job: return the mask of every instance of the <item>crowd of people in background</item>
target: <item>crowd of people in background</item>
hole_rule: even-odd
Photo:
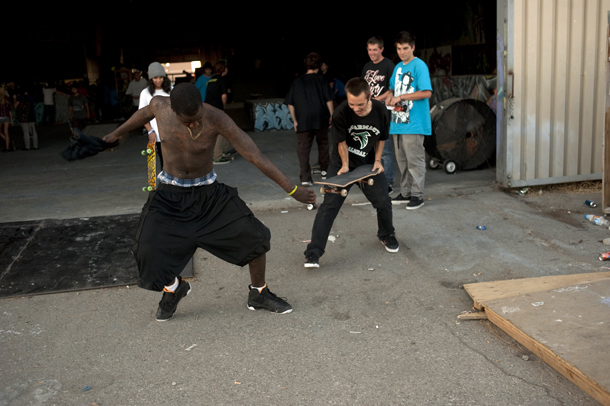
[[[76,127],[84,128],[88,123],[93,123],[105,120],[121,120],[126,118],[124,114],[130,112],[123,100],[130,102],[125,95],[125,89],[116,90],[116,85],[103,85],[100,79],[93,83],[86,83],[84,80],[50,82],[42,83],[25,83],[9,82],[0,86],[0,136],[3,142],[2,149],[5,153],[18,150],[35,150],[39,149],[37,127],[39,125],[68,124],[72,130]],[[17,126],[21,128],[23,135],[23,142],[11,139],[10,126]]]
[[[39,149],[37,126],[44,125],[66,124],[73,135],[75,127],[82,130],[89,124],[114,121],[125,121],[140,107],[140,94],[151,86],[153,77],[147,77],[147,70],[122,68],[119,75],[106,75],[106,80],[99,78],[93,82],[85,79],[77,80],[64,80],[41,82],[8,82],[0,83],[0,148],[4,153],[19,150],[35,150]],[[204,69],[199,69],[194,73],[183,71],[183,75],[175,78],[175,84],[186,81],[194,84],[197,78],[204,77]],[[18,131],[11,130],[12,127],[21,129],[24,141]],[[166,76],[166,81],[172,85]]]

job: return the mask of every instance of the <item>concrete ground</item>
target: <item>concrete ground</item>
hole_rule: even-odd
[[[130,286],[125,286],[0,300],[0,344],[3,360],[0,370],[0,405],[432,405],[597,405],[591,397],[487,321],[458,321],[457,315],[472,308],[472,301],[462,287],[465,283],[599,271],[604,267],[597,255],[606,250],[601,242],[610,232],[583,219],[584,213],[602,214],[582,204],[587,198],[600,203],[601,193],[546,192],[521,195],[496,188],[493,168],[448,175],[439,170],[427,172],[425,206],[413,212],[395,205],[394,220],[401,251],[388,254],[376,238],[376,216],[359,191],[354,188],[336,221],[320,269],[303,269],[303,254],[315,214],[291,198],[239,156],[232,163],[216,167],[220,181],[237,187],[241,196],[272,232],[272,251],[267,255],[269,287],[295,307],[287,316],[246,309],[248,270],[224,263],[201,250],[196,254],[192,293],[182,301],[173,319],[160,324],[152,318],[161,295]],[[67,128],[59,125],[39,128],[41,150],[1,153],[0,222],[106,216],[139,212],[146,198],[144,161],[140,154],[146,139],[135,134],[118,149],[76,162],[65,162],[58,154],[68,143]],[[292,179],[299,180],[295,138],[292,132],[250,133],[261,150]],[[100,124],[85,131],[90,135],[101,135],[114,127]],[[18,146],[20,129],[13,129]]]

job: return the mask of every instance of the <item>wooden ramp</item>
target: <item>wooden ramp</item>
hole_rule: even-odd
[[[463,286],[472,298],[477,309],[484,310],[488,319],[602,404],[610,406],[610,272],[594,273],[546,277],[468,284]]]

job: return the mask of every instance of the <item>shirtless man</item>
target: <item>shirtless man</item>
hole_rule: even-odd
[[[277,313],[288,313],[292,311],[291,305],[268,290],[265,279],[266,253],[270,248],[270,232],[253,214],[238,196],[236,189],[217,182],[213,166],[213,152],[218,134],[222,134],[244,158],[253,164],[295,199],[303,203],[314,203],[317,195],[310,189],[297,187],[267,158],[263,155],[253,141],[221,110],[202,103],[201,94],[193,84],[183,83],[176,86],[169,97],[154,97],[148,106],[138,110],[129,120],[105,137],[104,141],[111,143],[156,118],[159,126],[165,166],[158,176],[159,185],[156,191],[150,193],[148,201],[143,208],[137,232],[134,252],[139,270],[139,286],[145,289],[164,292],[156,314],[157,321],[165,321],[172,317],[180,300],[191,291],[190,284],[180,278],[179,274],[195,251],[199,247],[226,261],[239,266],[249,265],[251,284],[249,288],[248,309],[265,309]]]

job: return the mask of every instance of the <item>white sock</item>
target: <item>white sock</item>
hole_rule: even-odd
[[[268,286],[267,285],[265,282],[265,285],[262,287],[252,287],[253,289],[257,289],[259,292],[260,294],[264,288]]]
[[[175,278],[175,282],[171,285],[168,285],[164,287],[164,291],[171,292],[175,292],[179,284],[179,282],[178,278]]]

